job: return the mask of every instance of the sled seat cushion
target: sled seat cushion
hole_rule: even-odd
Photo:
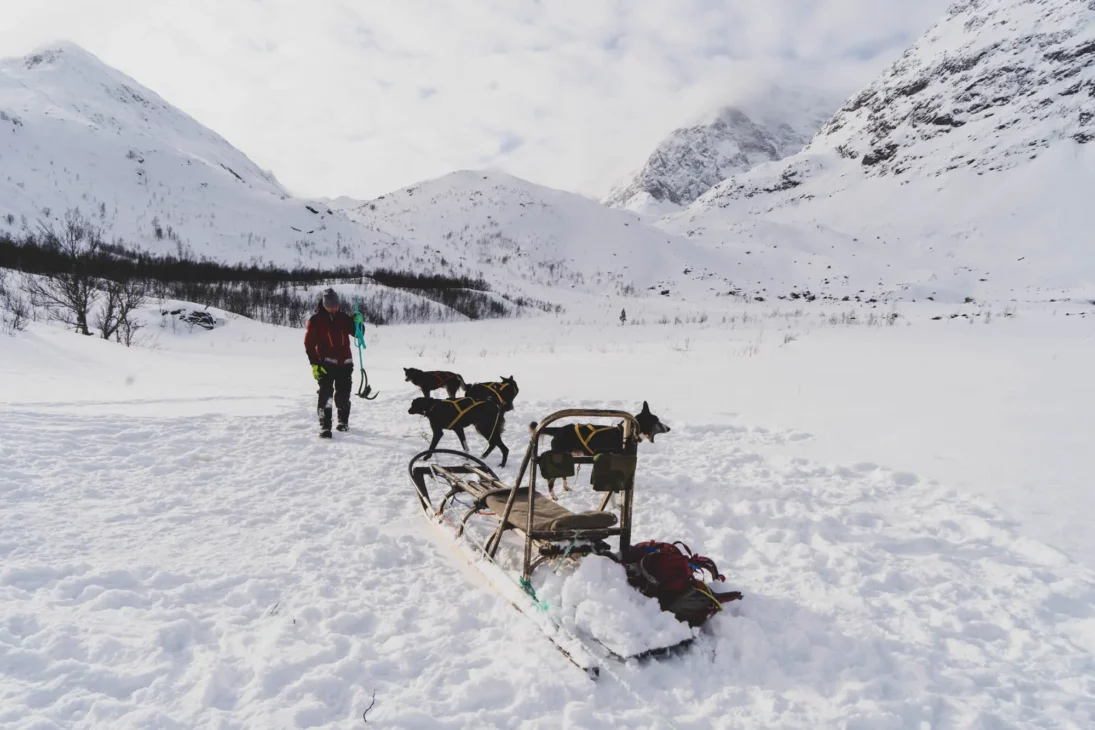
[[[534,518],[533,531],[544,532],[567,530],[597,530],[613,527],[618,521],[617,515],[610,512],[590,512],[574,513],[538,492],[534,492]],[[528,517],[528,488],[521,488],[518,492],[507,521],[513,526],[523,530],[526,526]],[[511,489],[495,491],[485,496],[484,500],[487,507],[499,515],[503,514]]]

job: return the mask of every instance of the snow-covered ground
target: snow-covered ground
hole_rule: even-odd
[[[214,331],[149,327],[142,347],[128,349],[40,323],[0,344],[0,726],[18,728],[355,728],[670,728],[1086,728],[1095,725],[1095,547],[1086,525],[1095,504],[1089,485],[1095,392],[1088,370],[1095,350],[1091,304],[1058,304],[949,319],[978,310],[925,303],[902,305],[893,326],[877,319],[887,311],[821,303],[708,307],[627,301],[629,326],[617,324],[620,300],[588,301],[558,318],[369,329],[368,361],[378,400],[354,403],[350,433],[327,443],[315,439],[313,389],[299,332],[232,317]],[[514,374],[521,389],[504,437],[517,456],[527,443],[526,424],[562,406],[593,405],[637,409],[644,399],[674,430],[641,448],[635,539],[679,539],[714,559],[745,599],[707,625],[687,656],[617,670],[630,691],[608,677],[594,683],[562,657],[527,619],[472,580],[430,534],[412,495],[405,462],[424,447],[425,421],[405,413],[413,390],[402,379],[402,366],[451,367],[472,381]]]

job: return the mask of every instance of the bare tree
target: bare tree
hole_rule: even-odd
[[[128,347],[133,344],[136,334],[139,330],[144,328],[144,323],[131,316],[126,316],[121,322],[118,331],[118,340]]]
[[[128,346],[132,345],[133,335],[144,326],[133,316],[136,309],[144,305],[147,297],[147,287],[144,281],[133,278],[125,278],[118,281],[110,280],[104,281],[105,302],[96,317],[95,324],[104,340],[112,337]]]
[[[58,272],[43,274],[37,277],[28,277],[26,287],[34,305],[46,308],[51,317],[74,327],[79,334],[90,335],[88,328],[88,313],[98,299],[97,280],[92,274],[89,260],[102,245],[102,231],[76,209],[67,211],[60,232],[51,224],[39,223],[39,236],[44,247],[52,248],[62,254],[66,261],[66,267]]]
[[[108,341],[118,328],[118,306],[121,295],[121,283],[108,280],[103,283],[106,298],[101,308],[96,315],[94,322],[95,327],[99,329],[101,338]]]

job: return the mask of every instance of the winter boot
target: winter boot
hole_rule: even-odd
[[[348,431],[348,420],[349,414],[347,410],[338,409],[338,420],[337,431],[344,432]]]
[[[332,424],[332,412],[330,408],[326,408],[318,410],[320,425],[320,438],[331,438],[332,436],[331,430]]]

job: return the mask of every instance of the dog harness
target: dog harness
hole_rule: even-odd
[[[457,411],[457,415],[446,428],[451,430],[469,411],[486,401],[472,401],[471,405],[461,409],[460,403],[471,400],[470,398],[462,398],[460,399],[447,399],[443,402],[449,403]],[[497,431],[499,421],[501,418],[501,411],[499,410],[496,416],[488,441],[492,440]]]
[[[589,424],[574,424],[575,435],[587,452],[591,455],[595,455],[595,451],[591,447],[589,442],[600,432],[617,429],[613,426],[603,426],[599,427]],[[582,431],[583,428],[587,430],[584,437]]]
[[[457,415],[453,420],[446,428],[451,429],[471,410],[475,407],[481,404],[481,401],[474,401],[466,408],[461,408],[460,404],[471,399],[465,398],[460,399],[446,400],[444,402],[451,404],[453,408],[457,411]]]
[[[458,376],[454,373],[433,372],[432,374],[437,381],[437,387],[443,387],[448,382]]]
[[[504,390],[512,384],[508,382],[504,382],[500,383],[484,383],[483,385],[489,390],[494,393],[499,400],[505,402],[506,400],[503,394]]]

